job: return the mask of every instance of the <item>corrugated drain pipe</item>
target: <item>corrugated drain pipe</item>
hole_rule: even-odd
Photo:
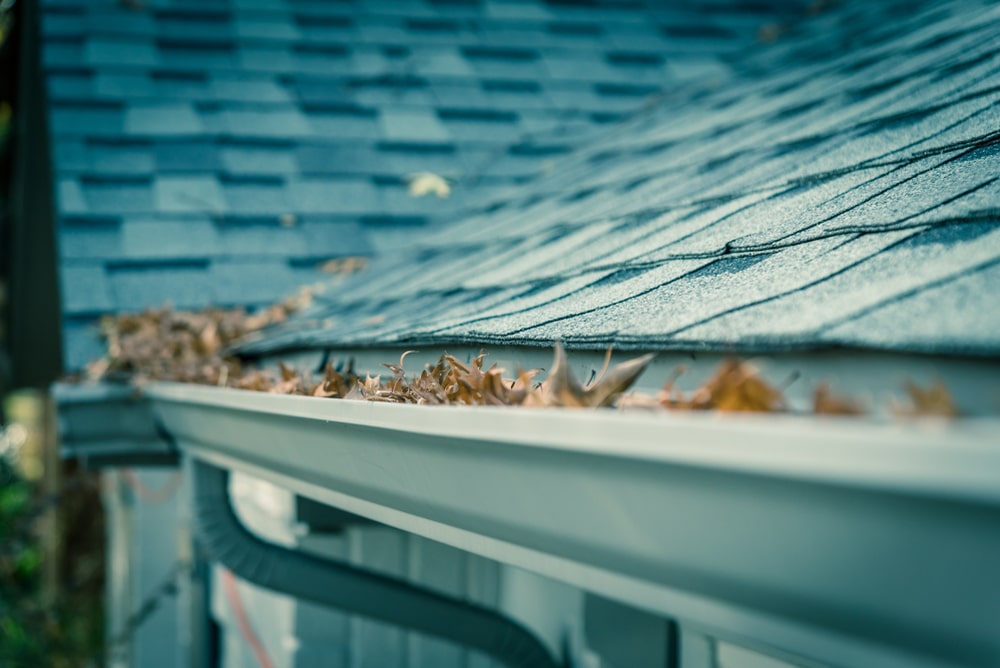
[[[211,556],[239,577],[268,589],[443,639],[484,653],[510,667],[537,668],[561,668],[559,664],[531,632],[513,620],[495,611],[416,586],[407,582],[269,543],[249,532],[234,513],[228,490],[229,471],[196,459],[192,461],[195,513],[198,536]]]

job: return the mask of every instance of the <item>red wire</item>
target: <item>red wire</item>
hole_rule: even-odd
[[[135,496],[146,503],[155,505],[169,500],[176,492],[180,485],[182,478],[180,471],[174,471],[159,489],[152,489],[143,482],[133,469],[125,468],[120,471],[121,478],[131,490]]]
[[[233,611],[241,634],[254,653],[260,668],[275,668],[267,652],[251,625],[242,602],[234,575],[227,569],[221,569],[221,577],[224,593]]]

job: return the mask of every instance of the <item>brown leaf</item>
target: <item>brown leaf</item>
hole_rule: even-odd
[[[566,354],[560,342],[556,342],[553,365],[540,393],[531,395],[530,405],[573,407],[604,407],[613,406],[618,397],[631,386],[648,366],[655,355],[650,354],[615,365],[604,375],[589,386],[584,388],[571,372]]]
[[[749,364],[732,358],[723,363],[713,377],[687,400],[682,398],[673,406],[698,410],[717,410],[729,412],[777,412],[785,409],[785,402],[780,391],[759,377],[757,369]]]
[[[835,395],[831,392],[829,387],[825,382],[816,387],[813,399],[813,411],[815,414],[834,415],[860,415],[866,412],[863,406],[857,402],[847,397]]]
[[[367,265],[367,259],[359,256],[350,256],[348,257],[334,258],[321,263],[318,268],[322,272],[333,275],[350,275],[363,270]]]
[[[951,417],[957,417],[961,414],[944,382],[938,379],[933,382],[927,389],[923,388],[911,381],[907,381],[904,388],[912,403],[912,408],[897,409],[897,412],[905,415]]]
[[[665,408],[685,407],[683,394],[676,389],[676,380],[688,370],[684,365],[678,365],[673,371],[658,394],[657,399],[660,405]]]
[[[298,372],[294,369],[290,367],[279,361],[279,368],[281,376],[282,381],[287,382],[294,380],[298,377]]]

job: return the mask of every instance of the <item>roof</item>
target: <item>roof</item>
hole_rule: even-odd
[[[999,7],[977,2],[923,3],[839,3],[767,47],[745,53],[726,85],[696,82],[665,96],[658,104],[554,161],[548,173],[491,202],[470,202],[451,225],[423,236],[413,254],[383,257],[361,276],[328,290],[306,316],[243,348],[248,355],[297,348],[451,344],[550,345],[555,339],[577,348],[781,351],[849,346],[906,352],[996,356],[1000,351],[1000,112]]]
[[[316,277],[315,265],[331,257],[369,255],[397,246],[449,212],[473,189],[478,202],[504,187],[530,179],[589,134],[635,111],[661,90],[676,88],[692,77],[726,81],[740,52],[755,43],[758,26],[796,15],[796,3],[752,6],[725,2],[706,12],[696,3],[673,3],[668,10],[654,3],[473,0],[314,2],[299,0],[234,0],[230,2],[44,0],[42,29],[59,210],[59,236],[67,366],[75,369],[99,353],[91,327],[96,315],[170,303],[178,307],[268,304]],[[452,199],[408,197],[404,176],[424,170],[453,179]]]

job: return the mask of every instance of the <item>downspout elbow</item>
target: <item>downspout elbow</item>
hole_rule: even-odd
[[[512,668],[561,668],[559,664],[534,634],[520,624],[496,611],[414,585],[408,582],[266,542],[246,529],[235,514],[228,491],[229,472],[195,458],[193,462],[194,513],[198,536],[211,556],[239,577],[264,588],[435,637],[477,650]]]

